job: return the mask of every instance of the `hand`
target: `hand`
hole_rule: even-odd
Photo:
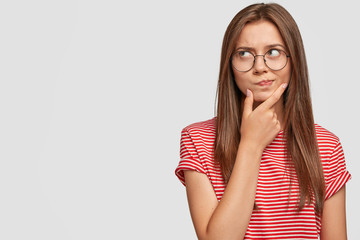
[[[280,131],[281,130],[281,126],[276,114],[273,106],[278,102],[286,88],[288,84],[284,83],[273,93],[274,94],[261,104],[253,111],[253,94],[249,89],[247,95],[247,96],[244,102],[244,107],[242,119],[241,130],[241,140],[249,142],[254,145],[253,146],[262,148],[262,151],[269,144],[270,144]]]

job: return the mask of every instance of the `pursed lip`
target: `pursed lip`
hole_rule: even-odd
[[[263,80],[257,83],[256,84],[260,86],[268,86],[272,84],[274,80]]]

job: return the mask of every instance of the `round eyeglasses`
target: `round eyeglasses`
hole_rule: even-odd
[[[262,56],[265,64],[266,64],[266,66],[272,70],[277,71],[283,69],[286,65],[290,56],[286,54],[286,52],[282,50],[278,49],[271,49],[268,51],[263,55],[255,55],[249,51],[242,50],[236,51],[236,52],[232,54],[231,61],[232,65],[237,71],[242,72],[246,72],[252,69],[255,64],[256,57],[258,56]]]

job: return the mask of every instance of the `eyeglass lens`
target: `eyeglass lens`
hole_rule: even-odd
[[[264,61],[267,66],[268,67],[273,70],[280,70],[286,66],[288,60],[288,56],[287,55],[284,51],[276,49],[271,49],[263,55],[255,55],[248,51],[237,51],[232,57],[232,64],[235,68],[237,70],[243,72],[248,71],[253,68],[253,67],[255,63],[255,58],[258,57],[263,57]]]

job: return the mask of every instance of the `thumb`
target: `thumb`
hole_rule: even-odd
[[[243,116],[243,117],[247,117],[248,116],[252,113],[253,109],[253,94],[248,88],[247,91],[247,95],[244,101]]]

